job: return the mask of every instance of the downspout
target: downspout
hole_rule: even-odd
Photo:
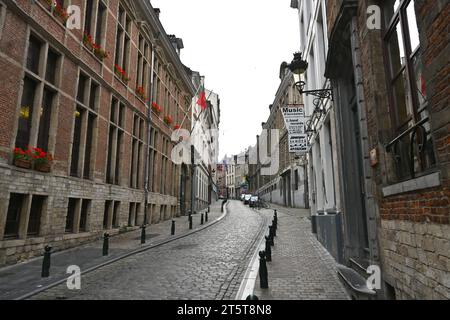
[[[151,104],[153,100],[154,90],[154,74],[155,52],[155,46],[156,45],[152,44],[152,56],[151,69],[150,84],[148,105],[147,116],[148,129],[147,134],[147,146],[146,150],[145,173],[145,182],[144,186],[145,192],[145,199],[144,204],[145,202],[144,215],[144,225],[148,223],[147,219],[148,215],[148,208],[149,186],[150,180],[149,175],[150,167],[150,160],[149,158],[150,154],[149,152],[151,140]],[[152,215],[149,220],[151,225],[152,219]]]

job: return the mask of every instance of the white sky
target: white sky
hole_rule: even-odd
[[[233,155],[256,143],[256,135],[261,133],[261,123],[267,120],[269,113],[269,105],[273,102],[279,83],[279,69],[282,61],[291,62],[294,52],[299,50],[299,24],[297,10],[290,8],[290,0],[151,0],[152,6],[161,9],[160,19],[167,34],[173,34],[183,39],[185,48],[181,52],[181,59],[185,65],[205,76],[205,87],[219,94],[221,101],[220,148],[219,161],[225,154]]]

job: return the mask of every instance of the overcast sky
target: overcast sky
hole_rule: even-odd
[[[167,33],[182,38],[185,46],[181,53],[181,59],[185,65],[205,76],[205,86],[219,95],[221,100],[220,149],[219,161],[226,154],[230,155],[237,154],[247,147],[256,143],[256,135],[261,132],[261,123],[267,120],[269,113],[269,105],[273,102],[279,83],[279,69],[282,62],[292,60],[294,52],[299,50],[299,24],[297,11],[290,7],[290,0],[151,0],[153,7],[161,9],[160,19]]]

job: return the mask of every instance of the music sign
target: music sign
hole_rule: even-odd
[[[289,140],[289,152],[294,153],[304,153],[308,152],[308,137],[305,132],[306,122],[305,108],[304,104],[291,104],[285,106],[281,108],[283,116],[285,121],[286,129],[288,130]]]

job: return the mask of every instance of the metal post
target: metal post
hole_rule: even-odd
[[[145,244],[146,240],[146,226],[144,225],[142,225],[141,238],[141,244]]]
[[[201,217],[201,225],[205,224],[204,223],[204,215],[202,212]]]
[[[50,276],[51,255],[51,253],[52,247],[48,246],[46,246],[45,249],[44,257],[43,259],[42,270],[41,274],[42,278],[46,278]]]
[[[189,229],[192,230],[193,228],[193,222],[192,215],[190,212],[189,217]]]
[[[268,274],[266,262],[265,253],[264,251],[260,251],[259,253],[260,259],[259,269],[260,281],[260,286],[262,289],[266,289],[269,287],[268,284]]]
[[[205,222],[208,222],[208,212],[206,212],[205,215]]]
[[[270,245],[273,246],[274,246],[273,231],[273,227],[271,226],[269,226],[269,233]]]
[[[272,233],[274,237],[278,236],[276,234],[277,227],[275,221],[273,221],[272,224]]]
[[[103,256],[107,256],[109,253],[109,239],[110,235],[107,233],[104,234],[103,251]]]
[[[175,220],[172,220],[171,235],[175,235]]]
[[[271,245],[270,238],[266,236],[265,239],[266,239],[265,250],[266,260],[267,262],[271,262],[272,261],[271,250]]]

